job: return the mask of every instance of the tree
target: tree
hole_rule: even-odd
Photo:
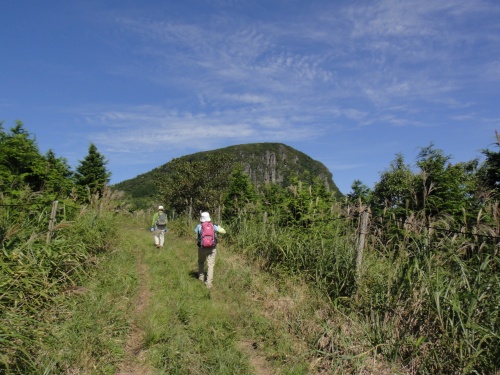
[[[229,178],[229,183],[223,201],[227,218],[232,218],[237,216],[240,211],[250,204],[255,204],[257,200],[257,196],[253,185],[248,174],[244,170],[241,164],[238,164]]]
[[[390,168],[382,173],[380,181],[375,186],[373,196],[374,209],[379,210],[389,209],[394,213],[398,213],[404,217],[406,210],[411,209],[416,207],[418,203],[416,193],[417,179],[410,166],[406,164],[402,154],[398,153],[394,161],[390,162]]]
[[[101,197],[105,187],[109,182],[111,174],[106,168],[107,161],[103,155],[99,153],[96,147],[92,142],[89,147],[88,153],[84,160],[81,160],[76,170],[75,179],[76,183],[79,188],[80,196],[85,196],[84,201],[88,201],[89,197],[87,194],[97,194]]]
[[[190,205],[192,200],[192,193],[195,189],[197,183],[196,164],[177,158],[173,158],[168,164],[168,170],[158,172],[158,176],[156,180],[156,188],[159,195],[159,199],[163,202],[165,206],[179,213],[185,212]]]
[[[196,212],[214,209],[222,204],[223,199],[228,182],[231,165],[229,156],[224,154],[211,155],[202,160],[190,161],[179,158],[174,159],[168,163],[168,167],[163,171],[158,173],[157,182],[157,187],[160,199],[165,205],[179,213],[186,212],[190,206]]]
[[[351,192],[347,196],[349,202],[356,204],[360,202],[364,204],[370,200],[372,192],[371,189],[360,180],[356,178],[353,182],[351,186]]]
[[[62,157],[58,158],[52,150],[49,150],[45,156],[45,175],[43,188],[47,193],[52,193],[56,196],[67,196],[71,191],[74,185],[73,178],[74,174],[68,164],[66,159]]]
[[[421,182],[419,185],[419,194],[421,201],[419,208],[423,209],[427,215],[435,216],[442,214],[450,215],[456,218],[460,218],[470,205],[470,184],[474,173],[473,162],[465,163],[459,163],[454,165],[449,162],[451,157],[443,154],[442,150],[434,148],[433,143],[430,146],[422,148],[418,156],[417,165],[420,169],[419,177]]]
[[[2,123],[0,123],[0,144],[1,148],[0,157],[0,184],[1,190],[14,192],[27,184],[32,191],[38,191],[42,188],[44,180],[44,158],[40,153],[35,139],[31,137],[21,121],[17,121],[15,126],[11,129],[10,133],[4,133]]]
[[[495,152],[487,149],[481,151],[486,157],[478,172],[480,181],[486,190],[489,195],[496,199],[500,199],[500,151]],[[496,130],[495,132],[496,140],[495,145],[500,148],[500,135]]]
[[[295,227],[308,228],[318,224],[327,222],[331,217],[329,214],[332,204],[336,198],[336,193],[327,191],[324,184],[324,180],[320,178],[314,179],[312,184],[308,184],[298,179],[298,177],[291,178],[291,184],[286,189],[273,191],[277,194],[273,199],[278,204],[274,207],[278,207],[281,215],[280,221],[285,225],[291,227]]]

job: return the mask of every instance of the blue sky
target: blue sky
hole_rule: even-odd
[[[342,193],[348,193],[355,178],[372,187],[400,152],[412,166],[420,149],[432,143],[456,163],[480,157],[482,148],[494,149],[494,133],[500,126],[500,2],[494,0],[365,0],[198,0],[123,0],[53,1],[4,1],[0,6],[0,119],[9,130],[18,119],[35,135],[41,152],[51,149],[73,167],[86,156],[91,141],[108,160],[113,184],[136,176],[183,155],[239,144],[258,142],[282,142],[325,164]]]

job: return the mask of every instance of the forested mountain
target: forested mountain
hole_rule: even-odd
[[[309,156],[287,145],[280,143],[252,143],[231,146],[209,151],[190,154],[176,159],[179,161],[193,163],[209,158],[218,159],[223,159],[228,163],[235,166],[240,163],[256,187],[268,184],[277,184],[282,187],[289,185],[294,178],[309,184],[318,179],[324,182],[326,188],[339,196],[343,195],[333,181],[332,174],[322,163],[313,159]],[[115,184],[113,188],[123,191],[131,195],[134,200],[153,199],[157,193],[157,177],[170,173],[172,166],[171,161],[148,172],[131,179]]]

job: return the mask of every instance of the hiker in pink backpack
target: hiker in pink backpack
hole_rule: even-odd
[[[200,223],[196,226],[195,231],[197,235],[198,253],[198,276],[200,281],[205,283],[207,289],[212,287],[216,253],[217,237],[217,233],[226,233],[225,229],[218,225],[212,223],[208,212],[201,212]],[[205,278],[204,266],[206,261],[208,268],[206,275],[206,281]]]

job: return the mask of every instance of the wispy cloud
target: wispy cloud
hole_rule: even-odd
[[[146,106],[113,111],[87,110],[85,116],[89,125],[95,126],[96,130],[91,133],[91,137],[96,142],[104,146],[109,153],[134,153],[140,151],[147,153],[155,152],[167,146],[174,154],[176,150],[201,150],[214,148],[233,143],[247,143],[249,138],[256,142],[280,142],[295,141],[316,138],[324,129],[313,127],[300,126],[300,119],[294,118],[280,118],[263,113],[257,114],[250,111],[229,111],[214,113],[209,116],[202,113],[198,114],[166,110],[160,107]],[[100,130],[99,124],[106,124],[106,129]]]
[[[242,2],[232,2],[225,12],[207,14],[202,23],[186,18],[142,18],[124,14],[114,19],[126,39],[133,42],[134,63],[116,72],[135,75],[162,87],[172,94],[174,103],[156,101],[142,107],[119,106],[116,111],[96,110],[86,116],[91,123],[101,122],[110,125],[106,131],[97,131],[92,135],[114,152],[151,152],[167,145],[171,149],[204,149],[237,143],[264,141],[283,142],[320,139],[324,134],[377,126],[417,128],[440,125],[432,118],[444,107],[455,111],[454,119],[465,119],[473,110],[475,103],[465,96],[471,82],[483,81],[487,86],[500,79],[499,63],[491,60],[477,61],[475,53],[498,46],[498,25],[477,33],[473,26],[486,15],[500,12],[500,6],[480,0],[474,2],[439,0],[415,2],[392,0],[364,1],[353,3],[319,2],[298,5],[300,14],[289,13],[273,20],[272,16],[256,20],[231,13],[231,5],[240,8],[251,5]],[[201,132],[213,138],[213,142],[208,146],[196,136]],[[471,63],[481,71],[471,72]],[[471,106],[463,115],[457,111]]]

